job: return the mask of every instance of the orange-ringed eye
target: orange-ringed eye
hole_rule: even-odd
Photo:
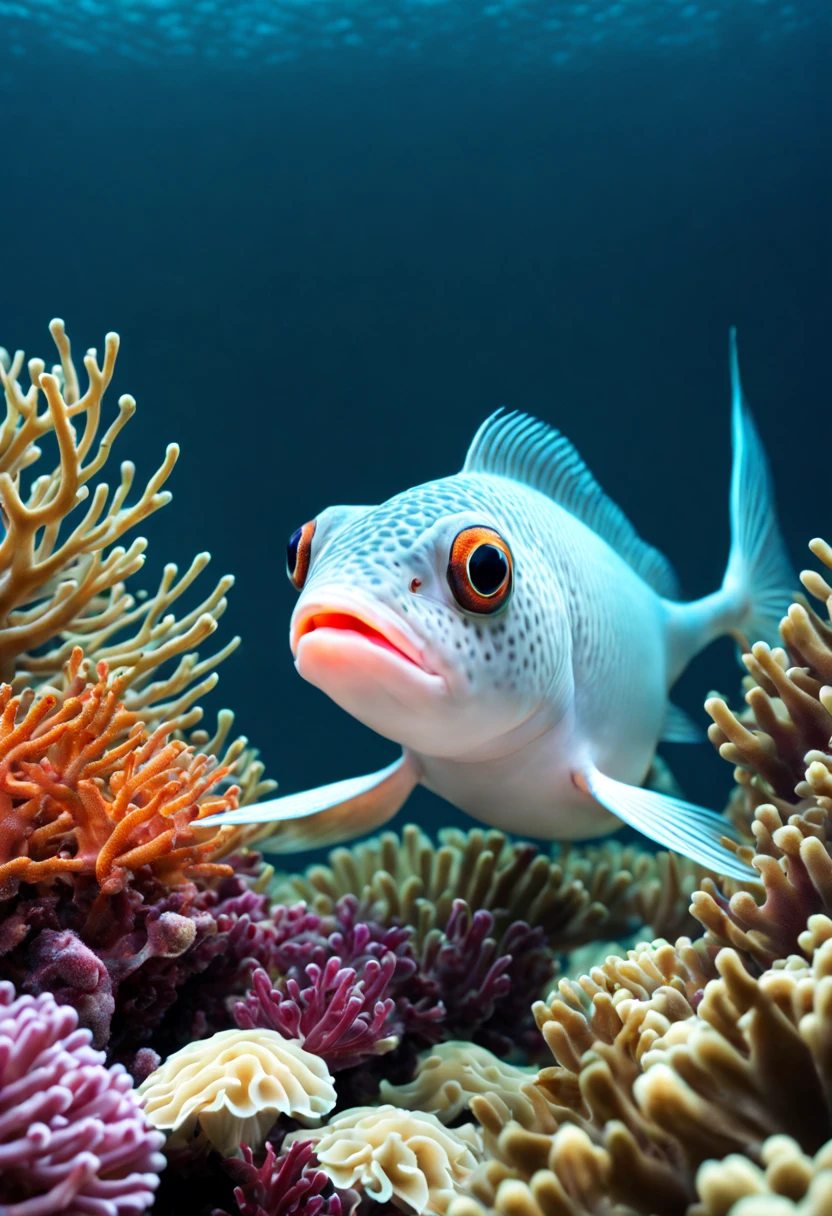
[[[294,532],[287,543],[287,574],[294,587],[298,590],[302,590],[308,574],[311,554],[311,544],[315,529],[315,520],[305,524]]]
[[[447,576],[450,588],[457,602],[467,611],[479,614],[493,614],[504,606],[512,593],[513,563],[509,547],[497,532],[487,527],[475,526],[465,529],[456,536],[451,547]]]

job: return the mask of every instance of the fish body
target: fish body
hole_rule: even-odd
[[[292,536],[288,551],[289,575],[301,591],[289,630],[298,672],[359,720],[403,747],[403,760],[380,773],[229,813],[223,821],[274,823],[278,850],[357,835],[390,817],[418,781],[481,821],[541,839],[596,837],[628,822],[651,838],[725,872],[748,876],[743,865],[718,843],[728,826],[720,816],[642,787],[660,740],[693,741],[703,736],[669,701],[670,688],[695,654],[720,634],[773,638],[794,580],[776,524],[767,461],[742,394],[732,333],[734,467],[731,492],[732,548],[723,586],[705,599],[683,603],[668,560],[640,539],[619,508],[606,497],[565,436],[526,415],[497,413],[479,428],[460,473],[406,490],[377,507],[331,507]]]

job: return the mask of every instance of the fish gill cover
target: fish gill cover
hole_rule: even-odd
[[[148,63],[195,57],[223,61],[256,61],[277,64],[321,52],[363,49],[379,56],[417,55],[445,43],[454,52],[466,54],[491,43],[517,62],[551,61],[560,66],[582,59],[587,49],[611,47],[636,50],[718,45],[725,31],[739,22],[757,39],[766,41],[831,24],[832,16],[826,0],[553,0],[497,0],[475,5],[463,0],[282,0],[87,0],[0,0],[0,15],[7,52],[20,55],[49,42],[80,53],[114,55]]]
[[[796,602],[782,623],[782,648],[756,643],[745,654],[745,706],[710,699],[711,739],[736,774],[729,812],[755,880],[738,885],[671,854],[612,844],[545,852],[492,830],[446,831],[434,842],[414,826],[332,852],[327,863],[277,877],[253,846],[252,829],[211,829],[211,816],[269,792],[256,756],[243,739],[231,743],[229,713],[213,734],[200,728],[200,701],[234,644],[198,657],[226,607],[226,578],[192,611],[177,613],[177,601],[207,563],[201,555],[183,576],[168,566],[156,592],[139,596],[144,542],[129,535],[144,515],[163,508],[177,450],[138,488],[128,460],[110,491],[99,481],[136,408],[130,396],[106,402],[119,344],[115,335],[85,357],[86,384],[80,383],[63,324],[51,324],[59,362],[2,355],[7,414],[0,430],[0,483],[4,528],[0,558],[0,963],[0,1209],[4,1216],[117,1215],[143,1211],[243,1216],[338,1216],[381,1208],[448,1216],[826,1216],[832,1197],[832,626],[818,609]],[[830,582],[816,570],[802,578],[814,602],[832,606]],[[832,570],[832,548],[815,539],[814,556]]]

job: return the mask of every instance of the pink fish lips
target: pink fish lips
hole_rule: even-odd
[[[403,684],[427,684],[436,689],[445,685],[444,678],[431,669],[421,646],[411,631],[372,606],[338,596],[299,604],[293,617],[290,632],[290,644],[300,675],[323,687],[324,668],[332,671],[349,669],[354,676],[364,679],[376,677],[384,682],[397,681]]]
[[[359,616],[353,611],[312,607],[309,611],[303,613],[299,621],[293,624],[291,643],[294,656],[298,659],[303,645],[313,633],[337,634],[339,642],[363,639],[361,644],[381,648],[422,670],[426,670],[420,650],[398,629],[389,622],[379,622],[380,627],[365,616]],[[333,637],[324,639],[328,642],[337,640]],[[316,642],[322,641],[319,635]]]
[[[410,632],[381,612],[350,599],[346,601],[339,597],[339,601],[318,599],[298,606],[292,621],[290,640],[298,672],[356,718],[387,738],[403,744],[413,717],[431,719],[439,704],[447,699],[448,689],[445,679],[428,668],[422,649]]]

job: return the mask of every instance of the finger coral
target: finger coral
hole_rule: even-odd
[[[612,1199],[609,1194],[610,1160],[607,1152],[593,1143],[587,1134],[575,1127],[566,1126],[560,1129],[538,1152],[533,1173],[525,1180],[493,1162],[477,1171],[470,1181],[470,1195],[453,1199],[447,1216],[485,1216],[488,1212],[500,1216],[638,1216],[642,1210]]]
[[[705,704],[714,721],[708,733],[724,758],[734,764],[739,797],[734,800],[735,811],[755,840],[755,864],[765,886],[765,899],[761,904],[748,892],[738,892],[729,901],[708,882],[694,898],[692,912],[707,927],[709,940],[741,949],[759,969],[797,949],[797,941],[810,915],[832,912],[832,753],[832,627],[805,605],[793,604],[780,626],[785,648],[773,650],[758,642],[744,658],[748,673],[747,710],[736,716],[720,698],[713,698]],[[808,591],[832,605],[832,588],[818,573],[809,571],[800,576]],[[810,546],[817,557],[832,568],[832,547],[816,539]]]
[[[99,1213],[103,1216],[127,1216],[150,1207],[165,1160],[159,1150],[164,1137],[148,1128],[129,1077],[120,1066],[105,1068],[103,1054],[91,1049],[89,1032],[79,1028],[75,1010],[57,1004],[51,995],[16,997],[11,983],[0,983],[0,1208],[6,1216],[26,1216],[33,1211],[42,1216],[68,1212]]]
[[[774,1134],[790,1134],[805,1152],[814,1153],[832,1136],[832,1073],[830,1069],[832,1034],[832,940],[816,950],[811,965],[771,970],[756,979],[747,972],[736,952],[725,949],[716,957],[720,978],[707,985],[696,1018],[677,1023],[657,1039],[643,1057],[644,1075],[635,1082],[635,1096],[646,1114],[660,1117],[666,1130],[683,1138],[688,1159],[697,1162],[738,1150],[759,1161],[764,1140]]]
[[[457,902],[463,900],[473,912],[484,910],[492,915],[498,941],[513,922],[525,922],[544,931],[549,948],[564,952],[604,935],[628,934],[643,924],[654,925],[656,934],[676,936],[675,927],[687,924],[687,904],[704,871],[668,854],[655,855],[610,842],[583,850],[566,847],[549,859],[530,844],[513,841],[498,831],[443,829],[438,847],[414,825],[408,825],[400,838],[390,831],[356,846],[332,850],[328,866],[314,865],[302,876],[282,877],[275,888],[280,899],[302,899],[318,911],[328,912],[345,893],[358,897],[363,915],[380,923],[404,923],[415,927],[418,944],[434,929],[445,929]]]
[[[446,1010],[422,976],[412,950],[409,930],[359,921],[357,899],[345,895],[328,916],[308,913],[302,904],[290,910],[278,908],[274,918],[287,924],[286,934],[271,952],[271,971],[278,974],[273,982],[264,967],[254,973],[252,990],[235,1007],[235,1019],[242,1028],[267,1027],[299,1042],[326,1061],[333,1071],[352,1068],[398,1047],[406,1033],[420,1046],[437,1038]]]
[[[358,1188],[378,1203],[392,1202],[406,1212],[442,1214],[476,1168],[479,1154],[479,1138],[471,1125],[453,1130],[445,1128],[434,1116],[418,1112],[407,1112],[391,1106],[352,1109],[344,1112],[313,1136],[316,1155],[322,1169],[339,1189]],[[309,1133],[293,1133],[292,1139]]]
[[[756,1165],[743,1156],[733,1153],[720,1162],[708,1162],[701,1167],[697,1179],[697,1188],[703,1202],[692,1209],[691,1216],[776,1216],[801,1213],[805,1216],[822,1216],[832,1209],[832,1143],[828,1143],[812,1158],[805,1155],[795,1141],[787,1136],[773,1136],[763,1144],[760,1154],[762,1167]]]
[[[496,1094],[506,1105],[513,1117],[528,1121],[533,1119],[533,1104],[526,1090],[536,1074],[534,1069],[524,1069],[505,1063],[485,1049],[469,1042],[452,1041],[439,1044],[420,1060],[417,1074],[412,1082],[397,1087],[383,1080],[380,1095],[384,1103],[432,1114],[446,1124],[453,1123],[468,1106],[471,1098],[478,1094]]]
[[[225,1156],[230,1156],[244,1143],[258,1149],[280,1114],[315,1123],[335,1106],[336,1097],[331,1076],[322,1061],[295,1043],[289,1042],[272,1030],[226,1030],[180,1049],[142,1083],[138,1091],[143,1098],[146,1117],[152,1126],[171,1133],[171,1145],[187,1144],[198,1128],[210,1144]]]
[[[237,1184],[234,1192],[240,1216],[340,1216],[351,1211],[356,1197],[351,1192],[343,1203],[341,1195],[332,1185],[326,1173],[318,1167],[311,1141],[296,1141],[278,1158],[271,1144],[267,1144],[265,1157],[261,1166],[255,1166],[253,1153],[247,1145],[242,1148],[242,1160],[227,1160],[223,1166]]]

